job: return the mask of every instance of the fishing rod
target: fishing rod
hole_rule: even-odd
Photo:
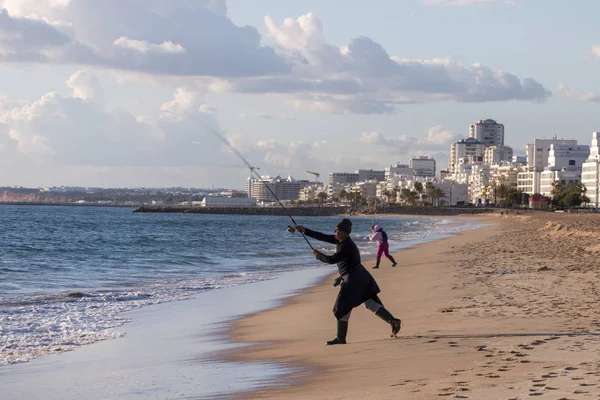
[[[269,186],[266,181],[262,179],[256,170],[260,168],[252,166],[246,158],[236,149],[231,144],[223,135],[202,121],[199,121],[208,131],[212,133],[226,145],[241,159],[243,163],[247,166],[251,173],[255,175],[259,181],[261,181],[275,199],[285,212],[295,226],[298,225],[286,207],[282,203],[273,191]],[[299,231],[302,236],[312,250],[315,250],[303,232]],[[288,232],[293,233],[297,230],[293,227],[288,225]]]

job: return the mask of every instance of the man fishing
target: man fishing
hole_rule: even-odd
[[[383,254],[392,262],[392,267],[396,267],[397,264],[394,258],[390,255],[389,250],[388,236],[381,226],[377,225],[371,225],[371,235],[369,236],[369,240],[377,242],[378,248],[376,255],[376,264],[372,269],[378,269],[380,264],[381,258]]]
[[[346,339],[349,320],[352,309],[364,303],[367,308],[392,326],[392,336],[395,337],[401,328],[401,320],[396,318],[385,308],[378,296],[380,290],[375,280],[361,263],[360,253],[358,248],[350,236],[352,228],[352,222],[348,219],[344,219],[334,228],[334,235],[329,235],[314,231],[299,225],[295,225],[295,229],[312,238],[329,243],[336,244],[336,250],[334,254],[329,256],[312,249],[313,255],[322,262],[330,264],[337,264],[340,276],[334,282],[334,286],[341,286],[333,310],[337,323],[337,334],[334,339],[327,341],[327,345],[346,344]]]

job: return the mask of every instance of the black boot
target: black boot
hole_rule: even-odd
[[[391,325],[392,329],[392,337],[396,337],[401,328],[401,320],[396,318],[387,310],[383,307],[382,307],[378,309],[378,310],[375,314],[382,319]]]
[[[397,265],[397,263],[391,255],[389,258],[392,263],[392,267],[396,267]]]
[[[374,269],[378,269],[379,268],[380,260],[381,259],[377,259],[376,261],[376,265],[372,268]]]
[[[327,341],[327,345],[346,344],[346,337],[348,329],[348,321],[345,321],[337,320],[337,335],[333,340]]]

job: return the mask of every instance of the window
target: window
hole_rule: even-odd
[[[576,164],[575,160],[569,160],[569,166],[575,166]]]

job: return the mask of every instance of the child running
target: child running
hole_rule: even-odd
[[[396,267],[397,264],[393,257],[389,253],[388,235],[381,226],[377,225],[371,225],[371,234],[369,237],[370,240],[376,242],[378,246],[376,257],[376,265],[372,268],[378,270],[382,254],[384,254],[392,263],[392,267]]]

